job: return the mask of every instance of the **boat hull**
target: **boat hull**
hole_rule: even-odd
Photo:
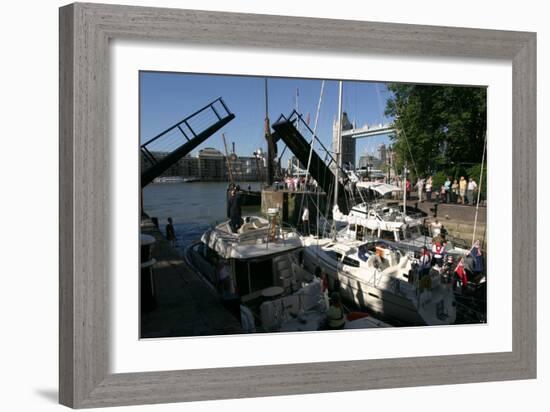
[[[392,289],[387,287],[381,288],[341,268],[337,268],[334,261],[322,253],[317,253],[311,248],[306,248],[304,256],[304,267],[313,273],[318,266],[327,274],[329,282],[329,290],[337,290],[344,300],[356,305],[362,309],[366,309],[395,325],[409,326],[434,325],[446,325],[454,323],[456,319],[456,309],[452,290],[445,294],[446,289],[442,285],[439,293],[428,294],[411,298],[411,291],[402,289],[398,286]],[[438,313],[438,304],[441,308],[445,314]],[[400,282],[395,282],[397,286]]]

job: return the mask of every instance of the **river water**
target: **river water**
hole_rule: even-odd
[[[189,243],[199,240],[203,232],[213,225],[226,220],[226,196],[227,182],[193,182],[191,183],[176,183],[150,184],[143,189],[143,204],[144,210],[149,216],[158,218],[160,229],[164,234],[168,216],[172,217],[177,238],[177,246],[181,253]],[[238,182],[242,189],[246,189],[249,184],[252,190],[260,190],[260,182]],[[259,207],[243,207],[243,214],[259,214]]]

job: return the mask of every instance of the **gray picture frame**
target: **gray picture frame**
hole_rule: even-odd
[[[61,8],[59,17],[60,37],[60,200],[59,399],[62,404],[76,408],[298,394],[536,378],[536,34],[532,33],[308,18],[76,3]],[[371,53],[463,58],[489,58],[510,61],[513,67],[513,239],[513,343],[511,352],[245,367],[117,374],[109,374],[108,275],[109,243],[108,232],[109,136],[109,44],[110,39],[136,39],[204,45],[244,46],[253,48],[327,51],[333,53]]]

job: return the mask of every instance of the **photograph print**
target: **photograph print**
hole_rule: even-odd
[[[434,85],[348,80],[291,78],[141,71],[139,77],[140,235],[140,339],[287,332],[317,332],[396,327],[421,327],[487,323],[486,211],[487,205],[487,87],[459,85]]]

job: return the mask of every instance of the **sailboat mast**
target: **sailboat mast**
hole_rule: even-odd
[[[230,179],[230,183],[233,184],[235,183],[232,172],[232,167],[230,159],[230,155],[228,151],[226,140],[225,133],[222,133],[222,137],[224,145],[226,157],[227,166],[228,170],[229,177]]]
[[[276,156],[274,145],[271,134],[270,129],[269,113],[268,102],[268,81],[267,76],[264,80],[265,100],[265,115],[264,134],[267,141],[267,184],[272,187],[274,180],[274,160]]]
[[[342,142],[341,144],[342,124],[342,110],[343,88],[343,82],[339,80],[339,92],[338,109],[337,132],[337,142],[335,150],[336,160],[335,180],[334,191],[334,205],[338,205],[339,174],[340,169],[341,165],[341,150]],[[333,215],[333,240],[336,240],[336,224]]]
[[[407,192],[406,188],[407,176],[407,162],[404,163],[403,174],[403,214],[406,215],[406,208]]]

